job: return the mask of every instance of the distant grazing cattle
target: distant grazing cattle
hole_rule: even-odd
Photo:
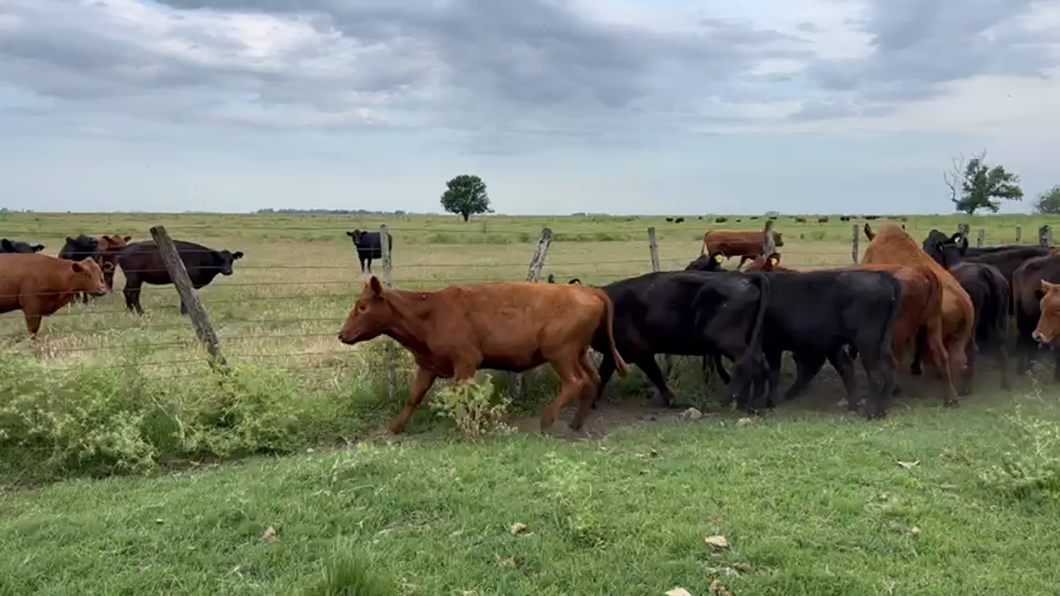
[[[610,296],[615,308],[614,339],[618,351],[626,361],[639,367],[654,385],[662,405],[671,405],[672,395],[655,360],[656,353],[687,356],[722,355],[736,363],[735,375],[729,387],[729,398],[745,404],[743,397],[764,371],[761,349],[762,318],[770,299],[769,282],[760,276],[746,276],[740,273],[684,271],[651,273],[613,283],[601,288]],[[606,338],[598,331],[592,347],[604,356],[600,366],[599,396],[614,371],[615,361],[607,349]]]
[[[878,233],[873,233],[867,222],[863,229],[871,242],[862,259],[863,264],[920,265],[929,268],[938,279],[943,289],[942,316],[942,334],[949,366],[939,372],[948,385],[952,385],[955,372],[962,382],[958,392],[966,395],[970,389],[973,371],[967,366],[969,349],[974,349],[974,343],[971,347],[968,342],[974,342],[975,324],[975,313],[971,298],[952,274],[941,266],[918,246],[916,242],[902,229],[892,224],[884,225]],[[942,354],[933,353],[938,350],[929,343],[928,348],[933,354],[933,362],[944,360]],[[956,397],[952,396],[946,401],[946,405],[957,405]]]
[[[851,217],[849,216],[840,216],[840,220],[844,222],[849,222],[851,219]]]
[[[382,254],[380,232],[371,232],[356,230],[351,231],[347,231],[346,235],[351,238],[358,254],[362,274],[366,272],[371,274],[371,261],[374,259],[382,259]],[[392,252],[393,236],[388,234],[388,252]]]
[[[865,216],[866,221],[867,220],[875,220],[879,219],[879,216],[875,215],[869,215]]]
[[[727,218],[725,217],[719,217],[715,218],[715,220],[716,223],[723,223],[727,222]]]
[[[1052,254],[1031,259],[1022,264],[1014,273],[1012,285],[1018,334],[1017,339],[1017,371],[1023,374],[1030,370],[1030,365],[1038,344],[1051,345],[1054,357],[1054,378],[1060,382],[1060,346],[1056,345],[1058,306],[1056,284],[1060,282],[1060,254]]]
[[[727,258],[737,256],[741,257],[740,263],[741,267],[746,260],[751,260],[764,253],[765,247],[765,232],[745,231],[726,231],[714,230],[705,233],[700,254],[710,254],[721,253]],[[774,246],[779,248],[784,246],[782,234],[774,231]]]
[[[126,284],[123,291],[127,308],[142,315],[144,311],[139,300],[142,284],[163,285],[171,284],[172,280],[157,246],[153,240],[128,244],[117,257],[126,279]],[[226,276],[233,275],[233,263],[244,256],[242,252],[231,253],[227,250],[216,251],[195,243],[174,240],[177,251],[186,269],[191,282],[196,290],[206,286],[219,274]],[[187,314],[187,306],[181,301],[181,314]]]
[[[686,220],[685,219],[684,217],[679,217],[674,220],[676,224],[677,223],[682,223]]]
[[[795,217],[794,220],[797,223],[805,223],[806,221],[806,219],[802,217]]]
[[[697,216],[699,217],[696,219],[701,220],[704,218],[702,216]]]
[[[742,222],[742,219],[741,219],[737,218],[739,219],[734,220],[738,223]]]
[[[750,219],[753,220],[758,220],[759,218],[759,216],[751,216]]]
[[[900,220],[902,222],[907,222],[908,220],[908,218],[906,217],[901,217]],[[904,230],[904,225],[903,228]]]
[[[830,219],[829,217],[821,217],[816,221],[819,223],[829,223]]]
[[[856,348],[867,375],[878,383],[873,389],[874,397],[867,402],[865,414],[869,418],[885,415],[894,384],[894,359],[892,353],[892,334],[902,299],[901,287],[894,275],[886,271],[842,270],[798,273],[772,273],[754,274],[767,278],[776,298],[769,303],[766,314],[762,346],[769,368],[769,394],[764,404],[759,401],[751,406],[752,410],[776,404],[782,353],[791,352],[798,367],[798,377],[785,396],[788,400],[801,393],[827,359],[841,376],[848,395],[848,406],[855,411],[858,403],[853,363],[846,349],[848,345]]]
[[[41,244],[32,244],[24,242],[10,240],[6,238],[0,239],[0,254],[31,254],[39,252],[46,247]]]
[[[108,290],[99,267],[93,260],[78,262],[38,254],[1,254],[0,259],[0,302],[0,314],[18,310],[23,311],[30,338],[35,339],[44,316],[50,316],[69,303],[79,291],[97,295],[107,294]]]
[[[391,433],[401,433],[436,378],[470,379],[480,367],[519,373],[549,362],[563,383],[558,396],[541,414],[542,432],[553,424],[570,398],[579,397],[579,407],[569,426],[578,431],[591,409],[600,379],[588,358],[588,349],[595,336],[604,338],[600,347],[622,376],[628,371],[624,360],[616,349],[613,329],[614,309],[607,293],[593,286],[524,283],[495,283],[467,286],[453,286],[433,292],[409,292],[383,288],[376,276],[370,278],[338,335],[340,342],[351,346],[387,334],[411,351],[419,368],[405,408],[390,424]]]
[[[666,217],[668,218],[665,218],[667,222],[671,222],[671,224],[674,220],[674,218],[670,217]]]

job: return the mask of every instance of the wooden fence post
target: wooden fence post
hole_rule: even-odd
[[[389,288],[393,287],[392,276],[392,257],[390,249],[391,240],[387,224],[381,224],[380,231],[381,259],[383,263],[383,280],[385,287]],[[393,402],[397,400],[396,391],[396,360],[394,340],[387,337],[386,346],[386,359],[388,390],[389,401]]]
[[[1019,224],[1016,227],[1016,243],[1021,243],[1022,241],[1022,228]]]
[[[985,241],[985,228],[979,228],[977,235],[977,248],[983,248]]]
[[[969,224],[963,223],[958,224],[957,230],[966,240],[970,230]]]
[[[1051,248],[1054,246],[1053,241],[1053,237],[1051,227],[1048,225],[1044,225],[1039,228],[1039,245],[1045,247]]]
[[[156,244],[171,279],[176,287],[182,303],[186,308],[197,336],[205,345],[211,359],[211,367],[219,365],[222,372],[227,372],[227,363],[221,352],[219,340],[209,321],[208,315],[189,277],[185,266],[172,240],[164,226],[155,226],[150,229],[150,233]]]
[[[852,237],[851,254],[853,263],[858,265],[859,259],[859,228],[858,224],[853,224],[852,228],[853,232]]]
[[[551,244],[553,232],[550,228],[544,227],[541,232],[539,239],[538,245],[528,267],[527,282],[536,283],[540,281],[541,272],[545,264]],[[523,374],[509,373],[508,377],[509,389],[509,394],[513,401],[521,399],[524,395],[525,391]]]
[[[768,220],[764,223],[763,232],[764,236],[763,251],[763,256],[768,256],[775,252],[775,237],[773,233],[773,227],[774,223],[772,220]]]
[[[649,247],[650,253],[650,259],[652,272],[658,272],[660,269],[660,264],[658,251],[658,247],[656,239],[655,227],[649,227],[648,230]]]

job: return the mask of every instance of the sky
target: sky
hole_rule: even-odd
[[[950,213],[952,207],[942,175],[955,157],[987,150],[987,159],[1019,174],[1028,199],[1004,205],[1004,212],[1028,211],[1031,197],[1059,183],[1056,134],[1060,127],[1060,2],[1052,0],[0,0],[0,207],[46,211],[251,211],[266,207],[437,211],[447,178],[474,173],[485,180],[495,211],[510,214],[612,213],[616,214],[797,213]]]

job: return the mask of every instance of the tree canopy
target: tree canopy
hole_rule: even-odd
[[[1047,191],[1042,193],[1038,197],[1033,207],[1034,211],[1039,214],[1046,215],[1060,215],[1060,184]]]
[[[446,183],[447,189],[441,196],[441,205],[448,212],[461,215],[466,223],[471,214],[492,213],[486,185],[478,175],[457,175]]]
[[[963,157],[953,160],[953,168],[948,172],[944,172],[944,179],[951,192],[951,199],[958,212],[973,214],[979,209],[986,209],[996,213],[1000,207],[1000,200],[1022,200],[1024,194],[1019,185],[1019,178],[1016,174],[1006,171],[1003,165],[990,166],[985,160],[985,151],[965,162]]]

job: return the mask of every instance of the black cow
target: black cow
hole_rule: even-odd
[[[144,312],[139,299],[141,287],[144,283],[151,285],[165,285],[173,283],[157,246],[153,241],[131,243],[122,250],[118,257],[118,261],[126,277],[126,284],[123,291],[128,309],[142,315]],[[198,290],[207,285],[219,274],[226,276],[233,275],[233,263],[244,256],[243,252],[216,251],[195,243],[174,240],[177,251],[186,269],[194,288]],[[186,305],[181,301],[181,314],[187,314]]]
[[[724,223],[728,221],[729,220],[725,217],[719,217],[715,218],[715,220],[716,223]]]
[[[957,232],[949,237],[936,229],[932,229],[923,243],[923,249],[941,265],[948,268],[962,261],[968,261],[988,264],[996,267],[1011,285],[1013,273],[1028,259],[1045,256],[1052,251],[1047,247],[1020,245],[1006,245],[978,248],[970,247],[967,238]]]
[[[88,236],[82,234],[75,238],[67,237],[63,246],[59,253],[59,258],[66,259],[79,262],[89,258],[96,260],[96,256],[99,250],[99,242],[97,238]],[[80,293],[75,296],[75,301],[87,304],[90,296],[86,293]]]
[[[32,244],[24,242],[10,240],[6,238],[0,239],[0,253],[17,254],[31,254],[39,252],[46,247],[41,244]]]
[[[671,222],[670,223],[674,222],[674,218],[672,217],[669,217],[665,218],[667,222]]]
[[[705,272],[722,271],[726,271],[722,266],[726,259],[724,253],[720,251],[716,251],[708,255],[701,255],[687,265],[685,271],[701,271]]]
[[[849,216],[840,216],[840,221],[847,222],[851,221],[851,217]]]
[[[685,220],[685,218],[683,217],[678,217],[673,221],[676,223],[683,223]]]
[[[371,273],[371,261],[374,259],[382,259],[382,254],[380,232],[370,232],[358,230],[348,231],[345,234],[351,238],[356,249],[361,267],[362,274],[366,272]],[[392,246],[393,236],[388,235],[388,250],[392,252]]]
[[[1017,371],[1023,374],[1029,371],[1031,362],[1039,347],[1033,335],[1041,317],[1041,301],[1044,295],[1041,282],[1043,280],[1053,283],[1060,283],[1060,257],[1052,255],[1029,259],[1014,272],[1012,285],[1018,334],[1017,339]],[[1053,348],[1055,361],[1054,378],[1060,382],[1060,349]]]
[[[902,301],[901,285],[892,273],[879,271],[818,271],[798,273],[757,273],[767,278],[777,299],[771,301],[766,313],[763,348],[769,367],[769,393],[764,404],[752,404],[753,411],[776,403],[782,352],[791,351],[798,370],[797,379],[785,394],[784,399],[791,399],[802,393],[827,359],[841,376],[848,396],[848,406],[852,411],[858,408],[853,361],[845,348],[850,346],[856,349],[873,389],[874,398],[867,402],[865,415],[870,418],[885,415],[894,385],[894,364],[892,356],[892,332]]]
[[[614,339],[616,348],[625,360],[640,367],[655,386],[662,404],[669,407],[673,397],[655,360],[657,354],[685,355],[692,356],[714,353],[722,354],[736,363],[734,382],[730,384],[729,399],[735,398],[741,403],[746,403],[743,397],[761,378],[765,364],[761,356],[762,320],[771,295],[768,278],[738,273],[656,272],[602,286],[614,304]],[[601,379],[597,400],[616,368],[608,347],[606,332],[595,336],[592,346],[604,356],[599,371]]]

